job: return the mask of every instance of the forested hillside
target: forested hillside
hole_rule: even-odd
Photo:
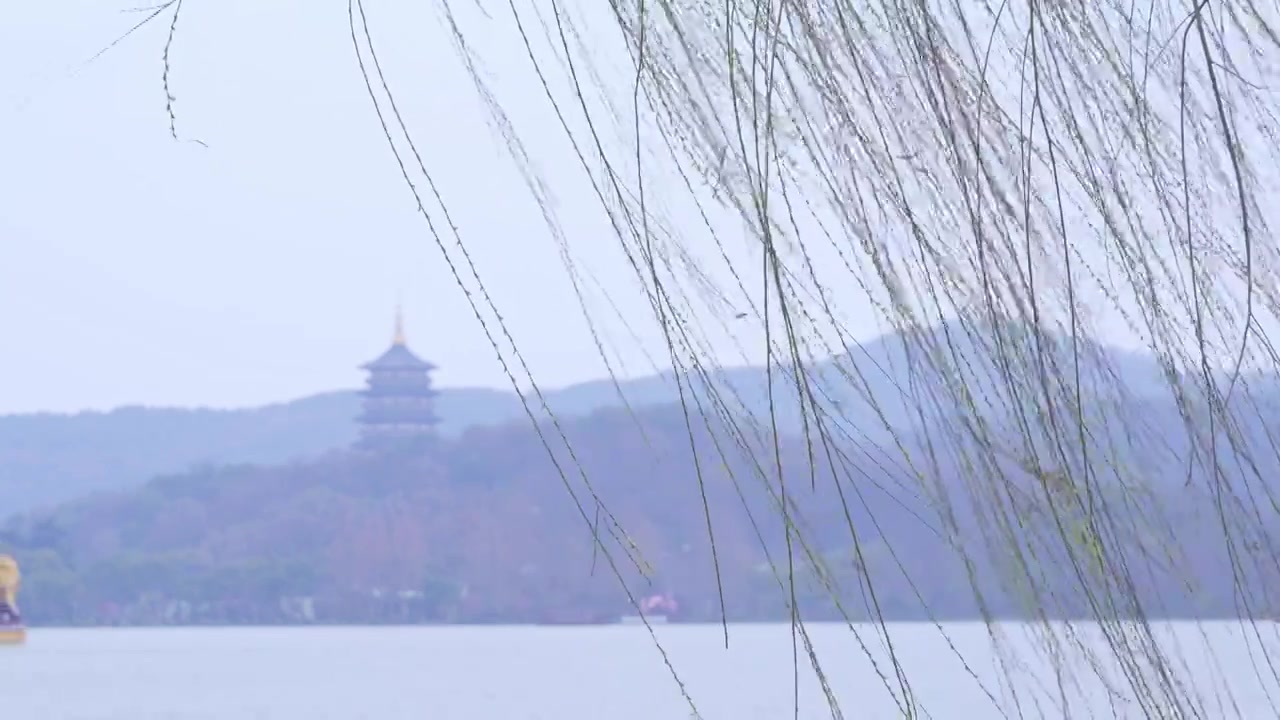
[[[1107,609],[1115,615],[1233,615],[1239,613],[1213,495],[1200,474],[1189,484],[1181,476],[1097,475],[1112,513],[1089,526],[1072,494],[1082,490],[1052,471],[966,467],[957,451],[926,453],[929,437],[905,438],[903,448],[920,463],[915,471],[902,464],[900,451],[841,441],[835,448],[813,448],[795,434],[780,437],[776,464],[773,442],[746,425],[696,418],[693,451],[680,407],[659,406],[633,414],[614,409],[562,423],[574,453],[566,451],[550,423],[536,432],[525,423],[473,429],[422,454],[376,455],[346,452],[277,467],[243,465],[212,467],[153,479],[142,488],[67,503],[51,511],[12,518],[0,544],[18,555],[26,573],[23,603],[34,623],[599,622],[632,612],[620,578],[634,596],[671,592],[683,620],[786,619],[792,581],[806,618],[917,619],[1027,616],[1034,608],[1053,616],[1084,615],[1091,595],[1117,576],[1093,564],[1125,562],[1135,584],[1132,601]],[[1267,557],[1271,534],[1249,537],[1242,563]],[[1016,562],[1032,562],[1038,581],[1011,583]],[[1008,555],[1011,536],[1036,553],[1031,560]],[[860,579],[863,568],[875,580],[873,598]],[[983,591],[980,603],[969,588],[972,577]],[[1247,508],[1228,506],[1226,513],[1247,515]],[[557,449],[552,463],[542,443]]]

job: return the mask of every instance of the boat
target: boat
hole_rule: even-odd
[[[15,559],[7,555],[0,555],[0,645],[20,645],[26,641],[26,628],[21,617],[16,600],[21,578],[18,564]]]
[[[640,625],[647,624],[652,625],[665,624],[669,622],[669,618],[665,615],[650,615],[646,616],[634,615],[626,615],[619,618],[619,624],[630,625]]]
[[[650,596],[641,600],[637,607],[641,614],[625,615],[619,618],[619,623],[628,625],[639,624],[664,624],[668,622],[671,614],[678,612],[678,605],[672,593],[668,592],[663,594]]]

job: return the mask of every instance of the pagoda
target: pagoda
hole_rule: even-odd
[[[420,446],[434,438],[438,419],[434,411],[435,392],[429,375],[435,366],[414,354],[406,344],[402,312],[397,308],[393,344],[380,357],[360,367],[368,374],[367,386],[363,393],[363,409],[358,421],[361,427],[360,447],[373,450]]]

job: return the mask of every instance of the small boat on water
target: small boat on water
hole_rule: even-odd
[[[20,586],[21,577],[17,562],[10,556],[0,554],[0,645],[19,645],[26,641],[26,629],[18,609],[16,597]]]
[[[635,615],[626,615],[619,618],[619,623],[626,625],[644,625],[646,622],[651,625],[665,624],[669,622],[669,618],[665,615],[649,615],[645,616]]]
[[[621,616],[619,623],[628,625],[639,624],[664,624],[668,622],[671,614],[678,612],[679,606],[672,594],[668,592],[664,594],[651,596],[643,599],[638,605],[638,609],[642,614]]]

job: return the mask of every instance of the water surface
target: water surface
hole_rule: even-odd
[[[5,717],[62,720],[302,720],[375,718],[379,720],[686,720],[692,710],[644,626],[570,627],[35,629],[26,647],[0,649],[0,691]],[[985,626],[978,624],[945,625],[946,636],[932,625],[891,625],[890,640],[918,707],[933,718],[1147,717],[1142,708],[1092,625],[1057,634],[1098,649],[1092,660],[1067,646],[1058,673],[1028,626],[1001,625],[998,653]],[[779,720],[794,716],[792,633],[787,625],[730,626],[730,649],[725,650],[721,627],[669,625],[653,631],[704,719]],[[1185,695],[1198,695],[1203,718],[1275,718],[1280,692],[1261,650],[1280,650],[1275,625],[1245,626],[1217,623],[1167,625],[1156,628]],[[810,625],[809,630],[832,692],[847,718],[900,718],[902,691],[883,638],[874,627]],[[833,716],[801,641],[799,648],[800,718],[829,718]],[[1159,674],[1144,675],[1158,692]],[[1111,676],[1109,690],[1097,672]]]

